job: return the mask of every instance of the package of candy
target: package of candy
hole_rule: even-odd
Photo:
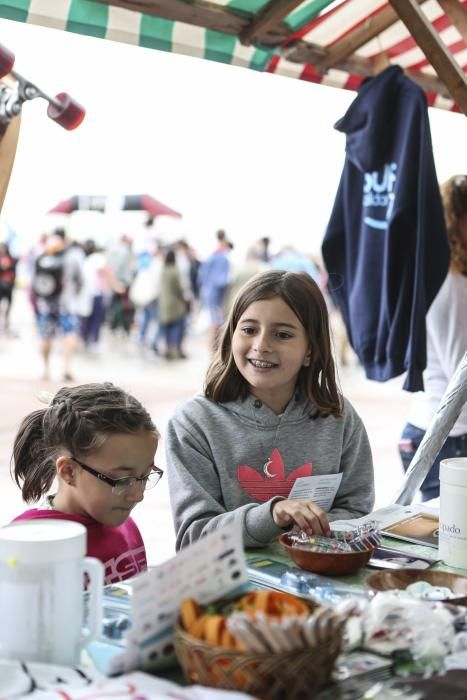
[[[354,531],[332,531],[329,537],[311,534],[301,530],[290,533],[289,539],[292,546],[311,550],[317,552],[326,552],[336,553],[340,552],[361,551],[375,548],[381,543],[381,535],[374,520],[357,527]]]

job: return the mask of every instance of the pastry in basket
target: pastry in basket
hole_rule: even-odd
[[[233,600],[223,600],[207,605],[200,605],[191,598],[183,601],[176,633],[176,652],[186,676],[190,681],[220,688],[235,689],[269,700],[298,698],[320,687],[329,679],[335,660],[342,646],[343,630],[346,619],[334,611],[284,592],[262,590],[253,591]]]
[[[273,622],[278,623],[283,626],[286,619],[293,618],[303,618],[310,615],[310,606],[303,600],[290,594],[283,592],[265,590],[248,593],[236,601],[206,606],[202,609],[194,599],[186,599],[182,602],[180,614],[182,625],[187,632],[194,637],[205,641],[214,646],[226,646],[232,648],[245,649],[252,645],[258,650],[262,645],[266,651],[268,644],[257,642],[257,631],[252,633],[251,629],[272,627]],[[256,638],[256,642],[251,641]]]

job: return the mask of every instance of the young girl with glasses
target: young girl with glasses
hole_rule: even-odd
[[[56,393],[48,407],[34,411],[24,418],[15,439],[12,459],[14,478],[21,490],[24,502],[35,502],[43,498],[41,506],[26,511],[14,520],[22,520],[48,518],[70,520],[83,524],[87,530],[87,555],[100,559],[105,564],[105,584],[126,579],[147,568],[145,548],[139,529],[130,516],[132,510],[144,497],[144,491],[156,485],[163,473],[154,463],[159,434],[148,412],[134,397],[110,383],[94,383],[62,388]],[[50,495],[46,495],[56,480],[56,491]]]
[[[326,303],[316,284],[308,274],[271,270],[253,277],[237,294],[217,352],[208,370],[203,394],[180,406],[168,424],[167,455],[170,496],[178,549],[234,519],[242,530],[246,547],[264,546],[293,525],[318,534],[328,534],[331,520],[359,517],[370,512],[374,502],[374,478],[370,446],[361,420],[351,405],[338,391],[332,354]],[[310,497],[288,498],[296,478],[333,474],[337,492],[327,513]]]

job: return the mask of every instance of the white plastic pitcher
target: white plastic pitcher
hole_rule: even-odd
[[[94,558],[85,557],[87,532],[83,525],[67,520],[40,519],[36,520],[19,521],[0,529],[0,657],[65,665],[79,664],[82,647],[100,633],[102,620],[102,595],[104,568],[101,562]],[[83,634],[84,596],[85,573],[89,596],[88,611],[88,631]]]
[[[439,529],[439,556],[448,565],[459,568],[467,568],[467,457],[445,459],[440,462],[440,506]]]

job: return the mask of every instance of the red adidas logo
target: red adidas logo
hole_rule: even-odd
[[[295,469],[286,477],[285,474],[284,464],[279,450],[276,447],[271,454],[271,462],[268,466],[268,471],[272,476],[264,475],[247,465],[239,465],[237,471],[237,478],[243,490],[250,496],[259,501],[264,502],[276,496],[288,497],[296,478],[312,476],[312,463],[306,463]]]

